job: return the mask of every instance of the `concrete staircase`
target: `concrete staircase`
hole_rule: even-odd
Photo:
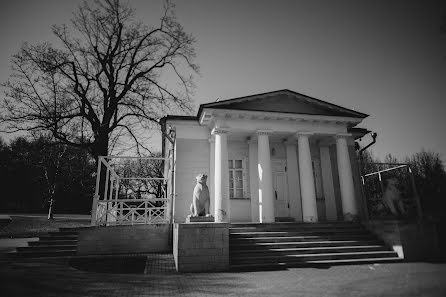
[[[17,257],[52,257],[71,256],[76,254],[77,250],[77,246],[78,232],[75,231],[75,229],[61,228],[58,232],[49,232],[48,235],[40,236],[38,241],[28,242],[28,247],[17,247]]]
[[[230,228],[230,241],[229,245],[231,270],[250,270],[279,269],[285,267],[293,267],[366,263],[389,262],[403,261],[397,254],[358,223],[339,222],[335,223],[294,223],[280,222],[269,224],[243,223],[233,223]]]

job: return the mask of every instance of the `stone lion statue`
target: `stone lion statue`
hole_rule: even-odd
[[[203,174],[196,175],[197,182],[194,189],[193,196],[193,201],[190,207],[191,217],[205,216],[207,217],[211,216],[209,212],[210,204],[210,198],[208,186],[206,185],[207,175]]]
[[[390,210],[393,215],[397,216],[405,214],[405,211],[402,198],[401,193],[397,186],[398,182],[396,178],[389,178],[386,182],[386,183],[383,195],[383,201],[387,208]]]

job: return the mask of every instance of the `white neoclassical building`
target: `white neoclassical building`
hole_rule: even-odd
[[[211,200],[211,210],[217,222],[269,222],[282,221],[311,222],[349,220],[357,216],[362,217],[364,210],[354,143],[355,139],[364,135],[370,131],[355,127],[368,115],[288,90],[276,91],[210,103],[201,105],[196,117],[180,116],[167,116],[161,121],[167,134],[175,135],[175,145],[163,138],[163,151],[165,155],[174,154],[173,180],[171,192],[175,193],[173,212],[174,222],[184,222],[188,214],[196,181],[195,176],[201,173],[207,174]]]

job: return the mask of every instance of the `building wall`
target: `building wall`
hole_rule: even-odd
[[[81,228],[77,231],[79,232],[77,247],[77,255],[96,255],[119,254],[154,253],[155,252],[171,252],[171,234],[172,230],[170,224],[149,224],[147,225],[115,226]]]
[[[196,184],[196,176],[201,173],[205,174],[209,176],[209,165],[210,145],[208,139],[187,139],[177,138],[175,152],[176,156],[175,173],[175,187],[176,195],[175,200],[174,221],[180,223],[185,222],[186,217],[190,214],[190,206],[192,202],[193,191]],[[213,213],[213,202],[211,199],[211,205],[210,212]]]
[[[177,133],[175,152],[175,189],[176,193],[174,209],[174,220],[178,223],[183,223],[190,212],[193,190],[196,183],[196,175],[203,173],[209,175],[208,184],[211,198],[210,213],[214,213],[213,173],[210,172],[213,167],[211,163],[211,153],[210,130],[206,127],[199,126],[197,122],[174,123]],[[230,199],[230,214],[232,222],[251,221],[251,201],[252,191],[258,191],[258,189],[250,189],[249,156],[249,144],[244,140],[228,139],[228,160],[241,159],[244,163],[244,185],[245,189],[243,197],[236,197],[239,199]],[[336,211],[338,219],[342,219],[342,205],[337,165],[336,144],[326,144],[329,148],[331,167],[331,174],[333,181],[333,188]],[[364,215],[360,179],[358,175],[358,166],[352,140],[349,140],[349,148],[357,205],[362,218]],[[282,141],[270,141],[271,160],[286,160],[286,147]],[[324,184],[321,173],[318,197],[318,207],[321,221],[325,219],[325,201]],[[310,148],[312,159],[318,161],[321,172],[325,170],[320,161],[320,146],[318,141],[310,141]],[[300,203],[300,193],[289,193],[288,201],[295,200]],[[296,152],[298,158],[297,145]]]
[[[243,197],[237,197],[230,200],[230,222],[244,222],[251,221],[251,212],[250,207],[251,199],[251,190],[249,186],[249,149],[247,141],[235,140],[228,140],[228,160],[243,160],[244,172],[243,182],[245,191]]]
[[[336,145],[334,144],[329,147],[332,166],[333,182],[335,198],[336,207],[338,220],[342,220],[343,216],[342,209],[342,204],[340,188],[338,169],[337,158]]]
[[[352,172],[355,192],[355,196],[358,209],[358,215],[362,218],[364,219],[366,217],[364,203],[363,193],[361,187],[362,187],[361,182],[359,167],[358,159],[353,145],[349,145],[349,151],[352,169]]]
[[[230,199],[230,221],[233,222],[250,222],[251,220],[251,200],[249,199]]]

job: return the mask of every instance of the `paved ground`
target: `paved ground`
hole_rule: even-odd
[[[54,220],[48,220],[46,214],[8,214],[13,219],[8,225],[0,228],[0,240],[4,238],[16,238],[37,237],[45,233],[58,230],[62,227],[75,227],[90,226],[90,216],[86,215],[68,214],[55,214]]]
[[[48,260],[15,262],[7,261],[0,264],[0,296],[108,296],[196,296],[307,296],[446,296],[446,264],[414,263],[405,263],[370,265],[337,266],[322,268],[295,268],[281,271],[226,273],[197,273],[179,274],[174,271],[171,255],[157,255],[148,257],[134,257],[120,262],[121,272],[132,272],[132,274],[127,273],[115,274],[82,271],[72,267],[65,261],[52,261]],[[145,265],[132,271],[125,268],[126,264],[135,265],[136,261],[145,261]]]
[[[91,215],[81,214],[54,214],[54,219],[62,219],[83,220],[87,220],[91,218]],[[47,218],[47,214],[24,213],[6,213],[4,214],[0,214],[0,216],[2,215],[6,215],[12,217],[18,217],[39,218]]]

